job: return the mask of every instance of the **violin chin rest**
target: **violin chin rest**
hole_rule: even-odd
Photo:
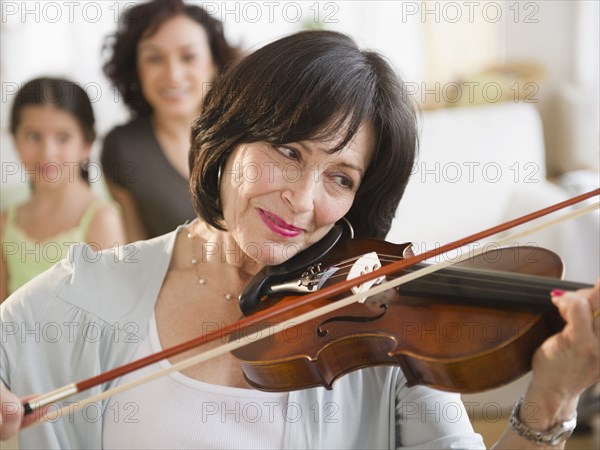
[[[309,266],[314,265],[333,250],[333,249],[340,240],[346,227],[342,221],[338,221],[325,237],[305,250],[297,254],[283,263],[275,266],[267,266],[257,273],[244,288],[239,297],[239,303],[241,311],[244,315],[248,315],[258,307],[261,302],[261,299],[270,285],[287,281],[304,272]]]

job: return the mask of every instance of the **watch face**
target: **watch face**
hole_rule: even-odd
[[[556,445],[565,441],[570,437],[573,431],[574,430],[570,429],[558,433],[552,440],[550,443],[552,445]]]

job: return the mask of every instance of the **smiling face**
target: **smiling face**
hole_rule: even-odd
[[[20,112],[18,125],[14,135],[15,145],[19,155],[37,189],[50,189],[60,187],[80,176],[79,164],[89,156],[91,144],[85,141],[82,129],[76,118],[70,113],[50,105],[38,106],[29,105],[22,108]]]
[[[367,169],[374,150],[374,138],[370,125],[363,125],[344,149],[335,153],[327,153],[329,149],[334,148],[340,138],[323,141],[306,141],[276,146],[265,142],[259,142],[239,145],[229,158],[221,178],[221,199],[226,227],[244,253],[261,263],[269,265],[280,264],[324,237],[334,224],[346,214],[352,205],[357,190]]]
[[[143,94],[155,113],[168,117],[195,117],[199,112],[204,95],[210,86],[216,70],[213,61],[205,29],[191,18],[181,15],[167,20],[153,35],[141,40],[138,45],[137,67]]]

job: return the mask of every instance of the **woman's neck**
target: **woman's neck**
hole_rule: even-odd
[[[228,232],[215,229],[204,222],[200,220],[194,220],[188,227],[185,233],[191,233],[200,244],[197,248],[200,249],[200,257],[209,264],[218,265],[224,264],[229,267],[234,269],[238,272],[239,278],[243,281],[247,281],[259,271],[262,267],[259,263],[247,256]]]

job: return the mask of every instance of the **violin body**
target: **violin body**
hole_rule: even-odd
[[[254,388],[267,391],[287,391],[320,386],[331,388],[336,379],[357,369],[379,365],[400,365],[409,385],[425,385],[442,390],[466,393],[478,392],[503,385],[530,371],[532,355],[545,339],[561,330],[564,324],[549,295],[551,288],[562,286],[563,265],[559,257],[552,252],[538,247],[517,247],[493,250],[458,264],[454,271],[459,270],[461,275],[447,274],[414,288],[421,280],[416,280],[368,298],[362,303],[356,303],[302,324],[290,326],[272,336],[258,340],[233,352],[241,361],[246,380]],[[390,255],[397,257],[411,256],[410,244],[392,244],[382,240],[344,240],[333,252],[325,257],[322,266],[326,267],[374,251],[385,260]],[[294,301],[298,295],[279,295],[262,302],[259,309]],[[235,334],[232,339],[256,340],[261,334],[257,327]],[[531,284],[533,280],[542,282],[535,293],[529,291],[524,299],[513,300],[523,289],[524,283]],[[337,300],[332,298],[303,307],[294,316]],[[492,280],[492,287],[481,288],[483,281],[473,281],[472,273]],[[345,264],[323,286],[349,271],[352,264]],[[469,295],[464,295],[464,284],[476,286]],[[281,322],[294,317],[282,317]]]

